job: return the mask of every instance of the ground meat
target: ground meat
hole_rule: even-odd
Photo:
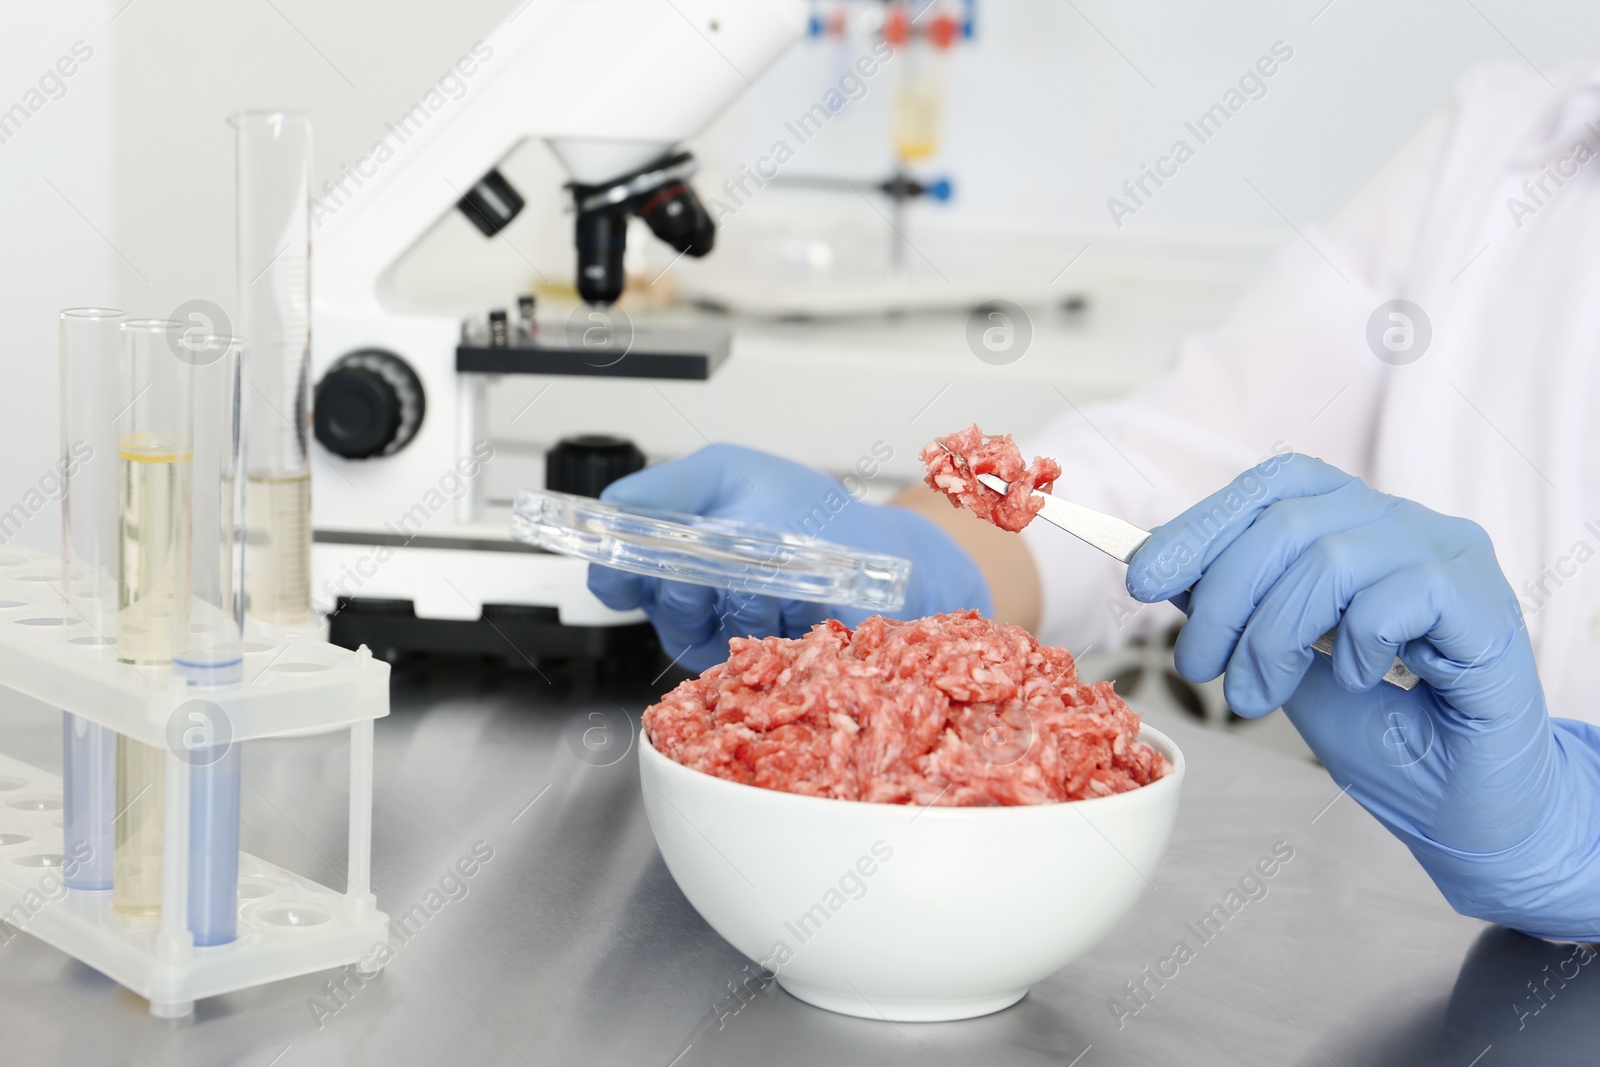
[[[757,787],[846,800],[942,806],[1025,805],[1102,796],[1136,788],[1169,774],[1172,765],[1158,751],[1137,739],[1140,721],[1106,682],[1080,683],[1070,652],[1042,645],[1021,627],[999,625],[969,611],[900,622],[874,615],[853,631],[836,620],[817,625],[803,638],[733,638],[728,660],[681,684],[643,713],[644,728],[657,751],[690,768]]]
[[[953,506],[965,507],[1000,528],[1014,533],[1024,528],[1044,504],[1032,495],[1034,488],[1048,493],[1062,469],[1052,458],[1036,457],[1032,466],[1026,466],[1011,435],[986,436],[977,425],[936,439],[921,451],[927,485],[945,494]],[[1004,496],[982,484],[973,476],[989,472],[1010,485]]]

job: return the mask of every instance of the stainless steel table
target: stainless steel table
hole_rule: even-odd
[[[1407,853],[1317,769],[1181,723],[1161,723],[1187,752],[1191,771],[1173,844],[1139,904],[1102,945],[1003,1013],[963,1023],[900,1025],[846,1018],[803,1005],[770,983],[746,1003],[729,992],[748,963],[708,928],[679,893],[657,854],[641,807],[634,750],[591,751],[608,737],[626,739],[653,688],[581,674],[491,674],[459,666],[396,672],[393,716],[379,723],[373,883],[383,909],[412,920],[382,976],[364,982],[340,973],[310,976],[203,1002],[188,1021],[151,1020],[142,999],[24,934],[0,944],[0,1063],[89,1065],[614,1064],[695,1067],[708,1064],[1100,1067],[1113,1064],[1449,1064],[1453,1067],[1600,1062],[1600,967],[1574,962],[1573,947],[1538,942],[1453,914]],[[246,752],[245,846],[256,854],[334,883],[344,868],[343,740],[253,742]],[[59,717],[11,697],[0,703],[0,748],[48,767],[59,761]],[[1223,922],[1200,922],[1275,847],[1294,854]],[[1163,963],[1180,939],[1191,949],[1186,963]],[[1130,998],[1128,983],[1143,983],[1145,1000]]]

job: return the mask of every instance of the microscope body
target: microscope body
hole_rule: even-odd
[[[338,378],[341,403],[319,414],[313,490],[313,599],[325,614],[357,602],[412,605],[415,620],[482,622],[485,604],[527,607],[548,624],[589,629],[637,622],[636,614],[610,612],[587,592],[581,562],[519,549],[502,523],[484,523],[477,483],[486,460],[485,394],[490,376],[459,369],[460,322],[450,315],[404,308],[393,296],[388,277],[401,258],[441,217],[461,206],[487,234],[505,223],[520,204],[494,181],[496,165],[526,138],[543,139],[569,174],[578,218],[579,265],[605,260],[609,252],[584,249],[584,197],[592,214],[651,210],[655,232],[692,255],[710,249],[710,232],[697,230],[677,144],[703,128],[806,30],[804,0],[531,0],[471,51],[465,93],[435,109],[413,107],[338,183],[329,182],[313,199],[312,376],[315,384]],[[579,290],[599,302],[614,298],[611,279],[580,279]]]

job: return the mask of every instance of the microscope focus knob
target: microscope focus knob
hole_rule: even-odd
[[[426,405],[420,380],[407,363],[392,353],[374,349],[357,351],[340,358],[317,385],[314,400],[314,430],[317,440],[333,453],[353,460],[392,455],[411,441],[419,430]]]
[[[597,498],[604,488],[618,479],[641,469],[646,465],[643,453],[629,440],[611,435],[590,434],[565,437],[546,453],[545,487],[552,490]]]

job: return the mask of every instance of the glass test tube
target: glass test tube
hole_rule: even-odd
[[[98,891],[113,889],[113,870],[117,736],[113,730],[68,712],[63,712],[63,825],[64,847],[63,880],[68,889]]]
[[[188,627],[176,637],[181,644],[173,652],[174,669],[180,678],[191,685],[231,684],[242,679],[245,590],[245,536],[243,388],[246,375],[246,347],[239,337],[187,334],[180,341],[188,362],[193,406],[189,497],[190,561]]]
[[[115,639],[118,543],[116,414],[119,408],[122,311],[102,308],[71,308],[60,312],[59,347],[61,397],[62,575],[63,617],[76,623],[62,628],[63,637],[86,655],[96,654]],[[116,734],[109,728],[63,712],[63,780],[64,882],[70,889],[98,891],[112,889]]]
[[[241,755],[222,708],[203,698],[204,688],[242,681],[245,572],[244,421],[243,384],[246,379],[246,348],[238,337],[187,334],[182,348],[191,365],[193,406],[190,600],[188,633],[174,652],[174,672],[197,700],[182,739],[190,776],[188,924],[196,945],[218,945],[236,938]]]
[[[252,361],[248,402],[252,438],[249,461],[248,611],[254,617],[285,626],[311,621],[311,494],[308,445],[311,423],[309,368],[310,316],[310,223],[311,125],[305,114],[246,110],[229,118],[236,131],[237,293],[240,334],[250,340]]]
[[[136,664],[162,665],[171,663],[175,636],[187,631],[190,558],[188,521],[192,476],[192,365],[178,355],[183,340],[181,323],[147,319],[124,322],[122,398],[126,406],[118,421],[119,487],[119,587],[116,644],[119,659]]]
[[[138,665],[170,665],[179,634],[187,634],[190,578],[189,512],[192,477],[192,365],[181,357],[182,324],[149,319],[124,322],[118,426],[119,551],[116,644],[118,659]],[[142,917],[160,914],[165,751],[119,735],[117,742],[117,786],[113,906],[118,912]]]
[[[241,761],[241,744],[229,738],[209,747],[189,750],[187,757],[191,762],[188,912],[188,924],[196,946],[218,945],[233,941],[237,935]]]
[[[936,155],[939,149],[944,92],[944,50],[914,36],[903,47],[903,53],[896,56],[896,89],[891,108],[891,124],[893,145],[897,159],[902,164],[924,161]]]
[[[132,916],[153,917],[159,915],[161,898],[163,793],[165,784],[163,769],[165,754],[162,750],[120,735],[116,739],[116,802],[113,886],[113,906],[116,911]]]

